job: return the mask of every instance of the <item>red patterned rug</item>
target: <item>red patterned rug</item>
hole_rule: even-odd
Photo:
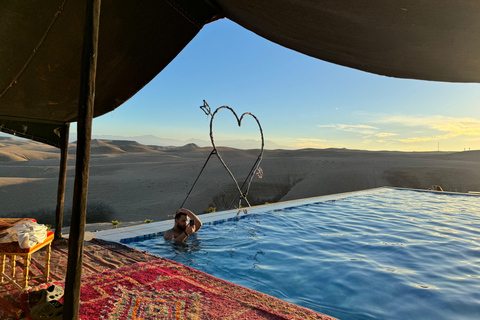
[[[136,264],[87,276],[82,279],[80,319],[218,319],[334,319],[329,317],[250,289],[227,282],[173,261],[162,258],[151,262]],[[22,307],[28,315],[29,308],[38,296],[34,289],[22,295]]]
[[[113,270],[122,267],[140,262],[146,262],[156,260],[160,257],[148,253],[140,251],[118,243],[110,242],[96,239],[84,243],[84,252],[82,268],[82,275],[87,276],[109,270]],[[20,297],[21,291],[8,284],[4,286],[0,286],[0,320],[12,320],[21,318],[23,312],[20,306]],[[51,281],[64,281],[66,276],[66,272],[68,257],[68,241],[65,239],[52,242],[52,248],[50,266],[50,275]],[[45,248],[33,253],[30,269],[30,276],[33,277],[43,275],[45,263]],[[22,278],[23,274],[23,259],[19,259],[16,265],[17,278]],[[32,286],[44,286],[43,279],[34,279],[28,283]],[[7,275],[11,274],[10,260],[7,259],[5,271]],[[2,227],[2,221],[0,218],[0,235]]]

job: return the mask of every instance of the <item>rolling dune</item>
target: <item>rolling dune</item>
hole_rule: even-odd
[[[252,205],[386,186],[391,186],[426,189],[434,185],[441,185],[445,191],[467,192],[480,190],[480,151],[469,151],[456,153],[434,152],[395,152],[334,149],[304,149],[300,150],[266,150],[261,164],[263,178],[254,177],[248,198]],[[104,221],[118,220],[124,222],[151,219],[157,221],[171,218],[182,203],[210,153],[212,148],[200,148],[194,145],[179,147],[146,146],[133,141],[92,140],[88,202],[109,212]],[[33,217],[42,214],[54,215],[58,182],[59,150],[36,142],[0,137],[0,217],[12,217],[26,215]],[[184,206],[202,214],[210,205],[220,210],[229,206],[237,192],[234,183],[217,158],[213,155]],[[242,150],[220,147],[218,151],[241,185],[258,156],[259,150]],[[75,144],[70,144],[69,152],[65,206],[66,214],[71,209],[73,192]]]

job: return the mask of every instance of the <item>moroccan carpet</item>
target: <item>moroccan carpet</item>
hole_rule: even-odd
[[[114,270],[126,266],[140,262],[146,262],[158,259],[158,256],[154,255],[134,249],[119,243],[105,241],[97,239],[85,242],[82,269],[82,275],[86,276],[102,272],[108,270]],[[17,319],[21,317],[23,312],[20,305],[20,296],[21,292],[11,285],[0,287],[0,319],[4,320]],[[52,243],[51,259],[50,266],[50,275],[51,281],[58,282],[63,282],[66,276],[66,272],[68,255],[68,242],[65,238]],[[30,276],[37,276],[44,274],[45,258],[45,248],[33,253],[30,270]],[[17,261],[17,278],[23,277],[23,258]],[[40,279],[34,279],[28,283],[32,286],[41,286],[44,280]],[[11,275],[10,265],[9,261],[6,262],[6,273]]]
[[[80,319],[200,319],[302,319],[334,319],[329,317],[295,305],[256,291],[227,282],[168,259],[161,258],[151,262],[136,264],[87,276],[82,279],[80,314]],[[22,307],[27,313],[38,299],[38,288],[34,288],[22,295]]]

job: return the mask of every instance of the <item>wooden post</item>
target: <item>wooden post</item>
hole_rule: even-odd
[[[56,217],[55,234],[54,239],[61,239],[62,237],[63,214],[64,206],[65,189],[66,181],[67,166],[68,152],[69,128],[69,124],[67,124],[62,127],[61,134],[61,149],[60,168],[58,184],[57,195]]]
[[[78,111],[77,140],[76,167],[71,222],[68,246],[68,258],[65,288],[63,319],[76,320],[79,316],[83,248],[86,217],[88,185],[89,168],[91,137],[91,131],[94,107],[95,87],[100,10],[101,0],[87,0],[81,71],[81,78]]]

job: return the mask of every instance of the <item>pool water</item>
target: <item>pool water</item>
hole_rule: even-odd
[[[158,238],[130,244],[135,247],[171,259],[220,278],[341,319],[480,319],[480,197],[442,194],[404,190],[383,189],[379,193],[352,197],[247,216],[243,219],[205,226],[184,244],[173,244]]]

